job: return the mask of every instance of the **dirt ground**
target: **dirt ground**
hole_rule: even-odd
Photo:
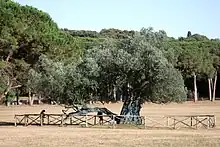
[[[11,126],[0,125],[0,147],[18,147],[29,146],[33,147],[72,146],[83,147],[96,146],[111,147],[115,146],[128,147],[144,146],[151,147],[193,147],[197,146],[204,147],[220,147],[220,101],[212,102],[205,101],[207,102],[197,102],[199,103],[188,102],[181,104],[169,104],[165,105],[149,104],[144,104],[140,115],[151,115],[158,116],[162,115],[189,114],[215,114],[217,119],[217,124],[216,128],[207,130],[203,129],[199,130],[185,129],[174,130],[156,129],[112,129],[90,128],[77,128],[70,126],[65,127],[51,126],[45,126],[41,127],[35,126],[30,126],[26,127],[20,126],[17,127]],[[14,114],[35,113],[39,113],[43,109],[45,109],[47,113],[62,113],[61,111],[63,107],[51,105],[35,105],[33,106],[9,106],[11,107],[0,106],[0,124],[7,122],[14,122]],[[119,113],[123,103],[117,103],[115,104],[98,105],[104,107],[105,107],[116,113]]]

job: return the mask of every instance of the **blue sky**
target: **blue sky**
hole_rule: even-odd
[[[53,19],[58,25],[61,28],[65,28],[79,30],[94,30],[99,31],[104,28],[112,28],[132,30],[139,30],[143,27],[147,28],[147,27],[151,26],[156,30],[164,30],[167,32],[168,36],[172,36],[176,38],[180,36],[186,36],[188,29],[193,33],[191,34],[197,33],[205,35],[211,38],[220,38],[220,0],[14,0],[23,5],[29,5],[33,6],[50,14]]]

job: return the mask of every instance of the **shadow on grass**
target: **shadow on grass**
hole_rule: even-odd
[[[0,126],[14,126],[14,123],[12,122],[4,122],[0,121]]]

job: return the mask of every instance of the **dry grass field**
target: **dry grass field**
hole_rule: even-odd
[[[196,130],[188,129],[170,130],[160,129],[162,130],[154,129],[112,129],[90,128],[77,128],[70,126],[65,127],[51,126],[45,126],[41,127],[35,126],[30,126],[26,127],[20,126],[17,127],[0,125],[0,147],[19,147],[28,146],[33,147],[37,146],[41,147],[64,146],[90,147],[93,146],[112,147],[116,146],[127,147],[145,146],[150,147],[214,147],[220,147],[220,102],[215,102],[197,102],[199,103],[188,102],[181,104],[169,104],[165,105],[149,104],[144,105],[141,111],[141,115],[157,115],[192,114],[215,114],[217,118],[217,127],[214,129],[204,130],[206,129]],[[33,106],[9,106],[11,107],[0,106],[0,122],[13,122],[14,114],[35,113],[39,113],[43,109],[45,109],[47,113],[60,113],[63,108],[59,106],[43,105],[37,105]],[[105,104],[104,107],[106,107],[114,112],[119,113],[122,106],[121,102],[114,104]]]

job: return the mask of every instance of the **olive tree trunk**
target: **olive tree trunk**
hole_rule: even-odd
[[[136,99],[137,100],[132,100],[132,98],[129,99],[125,101],[121,110],[121,111],[120,115],[123,115],[123,119],[120,121],[123,123],[134,123],[136,124],[141,123],[140,112],[141,108],[141,104],[140,100]]]

